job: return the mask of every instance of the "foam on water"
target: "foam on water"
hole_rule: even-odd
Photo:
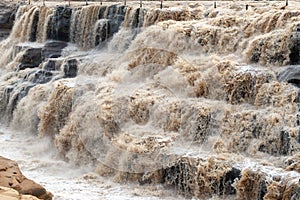
[[[172,190],[169,191],[159,185],[153,186],[142,186],[134,184],[119,184],[106,177],[101,177],[93,172],[93,168],[87,162],[84,167],[80,166],[75,166],[56,158],[51,141],[46,138],[38,138],[33,135],[29,135],[23,132],[12,131],[5,128],[0,128],[0,155],[17,161],[23,174],[29,178],[34,180],[42,185],[54,194],[54,200],[100,200],[98,199],[109,200],[133,199],[135,200],[144,199],[158,200],[162,198],[167,199],[185,199],[178,196],[175,197]]]
[[[278,80],[278,72],[290,64],[299,62],[298,38],[300,14],[291,7],[280,9],[278,3],[252,2],[248,11],[244,10],[244,3],[220,2],[215,10],[212,2],[182,4],[172,2],[161,10],[153,6],[140,8],[117,5],[91,5],[83,7],[64,7],[48,8],[36,6],[23,6],[19,8],[15,25],[9,38],[0,44],[2,49],[11,48],[0,60],[1,68],[7,72],[0,80],[0,110],[3,122],[21,133],[7,133],[13,136],[6,139],[8,147],[25,140],[24,151],[6,155],[20,162],[36,181],[45,182],[36,173],[48,176],[58,168],[67,169],[76,166],[93,166],[100,175],[113,177],[114,181],[123,182],[129,181],[154,184],[134,191],[148,191],[153,198],[167,198],[163,194],[151,192],[151,188],[160,187],[161,183],[172,186],[187,197],[208,198],[218,195],[223,197],[236,195],[238,199],[260,199],[262,195],[271,196],[275,195],[274,189],[286,185],[288,189],[280,192],[290,197],[297,188],[293,179],[299,175],[297,157],[300,151],[299,118],[299,78],[296,67],[291,68],[283,80]],[[120,191],[116,189],[114,184],[94,175],[82,175],[91,168],[71,171],[75,176],[68,173],[49,178],[49,190],[53,189],[64,198],[67,178],[75,189],[84,188],[89,184],[95,195],[106,195],[105,191],[116,192],[116,198],[120,198]],[[29,41],[36,37],[38,42],[43,42],[47,39],[59,39],[65,42],[72,41],[63,51],[61,57],[55,58],[57,54],[50,54],[39,66],[25,65],[25,69],[19,67],[22,61],[28,62],[27,47],[35,48],[40,46],[26,44],[23,50],[17,43]],[[61,25],[68,22],[64,17],[68,19],[71,32],[68,36]],[[62,190],[52,184],[54,179],[61,180]],[[39,139],[41,146],[33,144],[37,137],[46,139]],[[40,162],[31,158],[43,156]],[[133,186],[129,184],[117,187],[124,188]],[[281,177],[273,180],[273,173]],[[39,12],[41,17],[39,22],[36,17]],[[104,187],[110,183],[112,188]],[[44,27],[42,21],[48,21]],[[68,165],[59,159],[68,161]],[[35,31],[28,31],[28,27]]]

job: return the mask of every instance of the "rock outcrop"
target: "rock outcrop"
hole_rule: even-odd
[[[48,39],[52,39],[57,40],[69,42],[69,37],[70,31],[69,33],[70,26],[70,22],[71,18],[72,10],[71,8],[67,7],[58,6],[54,14],[51,18],[48,25],[47,36]]]
[[[23,195],[21,194],[17,191],[11,188],[4,187],[0,186],[0,199],[11,200],[40,200],[36,197],[31,195]]]
[[[12,29],[15,18],[15,14],[17,9],[17,6],[12,2],[7,3],[6,1],[1,1],[0,4],[0,41],[6,38],[9,34],[11,29]]]
[[[21,59],[20,60],[20,65],[18,66],[18,70],[23,70],[27,68],[33,68],[38,67],[41,62],[41,48],[28,48],[24,53]]]
[[[67,44],[66,42],[56,41],[50,41],[46,43],[42,49],[41,55],[43,60],[45,60],[47,58],[57,58],[61,56],[62,50],[64,48],[68,45]]]
[[[45,188],[31,180],[25,177],[21,172],[19,168],[17,163],[13,161],[0,156],[0,200],[3,196],[4,198],[2,199],[33,199],[33,200],[37,198],[46,200],[50,200],[52,199],[52,195],[49,191],[48,193]],[[30,195],[35,196],[33,197],[27,196],[28,195]]]
[[[15,18],[15,14],[17,9],[17,6],[12,2],[6,3],[8,2],[2,1],[0,3],[0,29],[11,29],[13,27],[13,23]]]

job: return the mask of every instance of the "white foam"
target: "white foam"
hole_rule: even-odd
[[[159,185],[153,186],[140,186],[128,183],[124,185],[113,182],[110,178],[100,177],[92,172],[93,168],[88,164],[82,168],[75,167],[61,160],[55,158],[55,153],[51,144],[48,139],[42,138],[44,139],[38,138],[34,135],[28,135],[27,133],[17,132],[13,132],[5,128],[0,128],[0,155],[18,162],[21,170],[25,176],[43,185],[46,189],[54,194],[54,200],[119,200],[130,199],[137,200],[142,199],[144,200],[175,199],[174,191],[168,190]],[[176,197],[176,199],[184,199],[180,197]]]

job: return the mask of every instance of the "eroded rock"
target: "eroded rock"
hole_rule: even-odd
[[[15,14],[17,9],[17,7],[14,2],[1,1],[0,4],[0,29],[11,29],[13,27],[13,23],[15,18]]]
[[[57,58],[61,56],[62,49],[66,47],[67,45],[67,43],[66,42],[56,41],[50,41],[52,42],[47,42],[42,49],[41,56],[43,61],[44,60],[47,58]]]
[[[47,200],[51,200],[53,195],[49,192],[47,192],[45,188],[31,180],[26,178],[21,172],[19,168],[17,163],[13,161],[0,156],[0,199],[3,195],[4,196],[6,200],[11,199],[24,199],[37,199],[37,198]],[[23,195],[30,195],[34,196],[35,197],[26,196],[23,197]]]
[[[18,67],[17,68],[18,71],[23,70],[27,68],[33,68],[38,67],[41,62],[42,62],[41,57],[41,48],[28,48],[24,53],[21,59],[20,58],[20,63]]]
[[[40,200],[36,197],[31,195],[23,195],[21,194],[17,191],[11,188],[4,187],[0,186],[0,199],[7,200]]]
[[[72,9],[68,7],[58,6],[56,9],[55,13],[51,18],[48,25],[47,34],[47,38],[50,39],[58,40],[62,41],[69,42],[70,30],[70,24]]]

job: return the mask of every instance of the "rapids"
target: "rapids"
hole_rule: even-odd
[[[21,150],[13,150],[23,142],[25,154],[10,154],[2,150],[0,154],[21,162],[31,178],[42,183],[59,198],[68,199],[66,190],[60,198],[61,189],[49,182],[62,180],[62,185],[70,183],[79,190],[89,190],[87,184],[92,184],[92,196],[110,198],[105,184],[113,185],[111,192],[131,197],[130,187],[142,187],[143,192],[159,187],[158,194],[150,193],[140,198],[182,198],[171,194],[173,190],[186,198],[287,199],[300,199],[300,121],[299,105],[300,23],[300,4],[292,0],[286,8],[282,2],[242,2],[217,2],[217,8],[213,8],[213,2],[165,2],[162,10],[157,3],[145,2],[141,8],[137,2],[130,2],[125,6],[120,3],[95,3],[85,6],[77,2],[68,5],[48,3],[43,7],[39,2],[32,5],[19,5],[10,35],[0,43],[0,122],[2,127],[10,127],[0,137],[9,137],[0,141],[13,153]],[[54,166],[79,175],[61,173],[46,180]],[[93,171],[102,177],[84,176],[82,171],[72,169],[76,167],[85,171]],[[107,177],[125,185],[103,181]],[[38,159],[33,159],[40,147],[42,152]],[[70,198],[81,199],[70,191]],[[27,162],[23,157],[32,153]],[[79,194],[87,198],[85,191]],[[19,144],[10,148],[15,141]],[[38,148],[30,150],[31,145]]]

